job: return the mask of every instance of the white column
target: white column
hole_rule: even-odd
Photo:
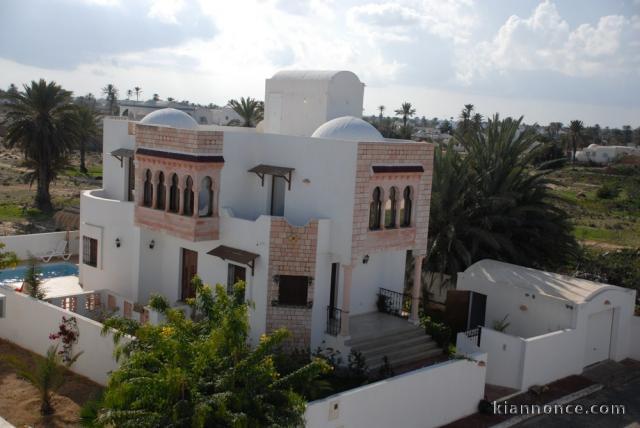
[[[343,292],[341,320],[341,327],[340,336],[349,336],[349,326],[350,304],[350,300],[352,280],[352,266],[343,265]]]
[[[412,294],[412,301],[411,308],[410,321],[415,323],[419,322],[419,308],[420,302],[421,284],[422,264],[424,257],[423,255],[415,255],[414,258],[414,266]]]

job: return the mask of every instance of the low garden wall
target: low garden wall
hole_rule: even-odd
[[[56,249],[60,241],[66,240],[68,235],[70,252],[74,255],[77,255],[79,250],[79,231],[57,232],[33,234],[4,236],[0,237],[0,241],[7,246],[2,251],[10,251],[15,253],[20,260],[25,260],[29,258],[30,254],[35,255]],[[58,257],[51,260],[57,262]]]
[[[640,361],[640,316],[633,316],[631,319],[631,329],[630,348],[630,352],[629,356],[634,359]]]
[[[465,354],[484,352],[488,354],[487,360],[487,383],[521,390],[525,390],[534,385],[542,385],[564,377],[582,372],[582,359],[583,346],[579,343],[577,331],[572,329],[560,330],[526,339],[496,331],[489,328],[481,327],[480,344],[477,344],[477,337],[469,337],[463,332],[457,334],[456,347],[460,353]]]
[[[88,378],[102,385],[106,385],[109,373],[119,367],[113,357],[114,347],[113,337],[111,333],[101,336],[102,324],[80,315],[58,307],[46,302],[37,300],[26,295],[4,288],[0,288],[0,292],[5,296],[4,313],[0,320],[0,337],[40,355],[45,355],[48,348],[57,342],[50,339],[49,335],[57,332],[63,317],[75,317],[79,333],[78,341],[73,347],[73,353],[84,352],[72,367],[72,371]]]
[[[306,428],[371,427],[375,426],[417,428],[440,426],[476,412],[479,402],[484,396],[486,366],[485,368],[486,354],[476,353],[466,359],[452,360],[424,368],[309,403],[305,414]]]

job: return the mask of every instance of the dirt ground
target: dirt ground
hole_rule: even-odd
[[[26,381],[17,377],[14,370],[7,364],[0,361],[0,415],[10,423],[19,428],[24,427],[60,427],[79,426],[79,414],[81,406],[87,401],[98,395],[103,388],[86,378],[72,373],[68,373],[67,381],[54,397],[53,402],[55,412],[52,416],[42,417],[39,412],[40,402],[38,398],[38,391]],[[34,354],[11,343],[0,339],[0,355],[13,355],[33,366]]]
[[[50,213],[46,215],[35,208],[34,201],[36,187],[28,182],[26,175],[30,170],[24,166],[23,156],[19,151],[14,149],[10,150],[0,144],[0,236],[6,235],[49,232],[57,230]],[[101,187],[101,154],[97,152],[87,152],[86,163],[90,174],[84,175],[78,173],[79,159],[79,152],[74,152],[70,157],[70,163],[69,168],[62,172],[50,186],[54,209],[61,209],[68,206],[79,206],[79,198],[81,190]]]

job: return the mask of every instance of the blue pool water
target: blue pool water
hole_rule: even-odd
[[[78,276],[78,268],[76,264],[61,262],[61,263],[39,264],[38,269],[42,279],[46,279],[64,276]],[[19,267],[8,269],[0,270],[0,285],[7,285],[9,284],[23,281],[26,272],[28,268],[27,266],[17,266]]]

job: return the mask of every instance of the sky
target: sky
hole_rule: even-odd
[[[264,81],[280,69],[346,69],[355,72],[365,84],[365,114],[375,114],[379,105],[385,105],[389,114],[404,101],[412,102],[419,116],[444,118],[457,117],[464,103],[474,104],[477,111],[485,115],[523,116],[526,123],[568,122],[573,119],[603,126],[640,125],[640,0],[396,0],[390,1],[318,0],[0,0],[0,87],[5,88],[11,83],[20,85],[38,78],[54,80],[77,95],[92,93],[98,96],[106,83],[116,84],[122,99],[133,86],[141,87],[144,100],[156,93],[163,99],[170,97],[205,104],[225,104],[229,99],[249,96],[264,99]]]

